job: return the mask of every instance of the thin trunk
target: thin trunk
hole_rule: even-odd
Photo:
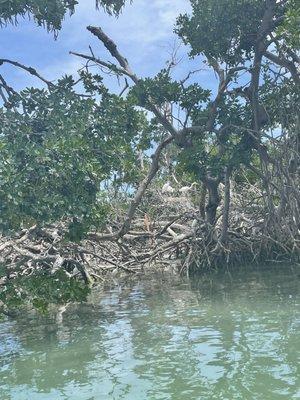
[[[199,209],[201,218],[204,220],[206,219],[206,212],[205,208],[207,192],[207,187],[205,183],[203,183],[202,186],[201,190],[200,199]]]
[[[231,173],[230,169],[226,167],[225,175],[225,179],[224,200],[224,207],[222,225],[221,241],[222,243],[226,243],[228,239],[229,218],[230,210],[230,177]]]

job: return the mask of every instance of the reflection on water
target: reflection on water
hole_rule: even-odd
[[[202,276],[191,281],[164,282],[161,278],[126,285],[94,296],[96,300],[91,305],[71,306],[65,311],[46,317],[25,314],[16,321],[0,323],[0,400],[59,400],[64,399],[81,400],[124,399],[133,400],[154,399],[253,400],[300,399],[300,384],[299,351],[300,347],[299,272],[295,267],[280,266],[259,271],[251,268]]]

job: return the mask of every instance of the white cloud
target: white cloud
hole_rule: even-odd
[[[171,46],[175,38],[173,31],[175,21],[177,16],[181,13],[189,10],[189,0],[135,0],[132,5],[127,5],[118,19],[108,16],[102,11],[96,12],[94,8],[94,4],[93,0],[88,2],[81,0],[74,16],[65,22],[64,27],[60,35],[65,44],[75,49],[86,51],[88,44],[92,44],[96,52],[105,58],[107,54],[102,45],[93,38],[89,32],[85,29],[87,25],[93,25],[100,26],[113,38],[120,48],[133,63],[136,68],[141,69],[141,73],[145,72],[147,63],[150,66],[149,73],[154,64],[160,65],[167,56],[167,51],[161,48]]]
[[[191,8],[190,5],[189,1],[183,0],[154,0],[153,3],[154,7],[158,10],[159,16],[160,21],[162,22],[163,26],[173,26],[174,23],[179,14],[182,13],[189,12]]]
[[[72,56],[67,55],[64,60],[56,63],[50,64],[41,69],[41,73],[49,80],[55,80],[63,75],[71,75],[75,73],[84,65],[84,61],[78,58],[70,57]]]

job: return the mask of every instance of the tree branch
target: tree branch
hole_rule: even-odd
[[[87,30],[89,31],[99,39],[104,45],[110,53],[118,62],[123,69],[129,72],[133,75],[134,75],[130,70],[130,68],[127,59],[121,55],[117,48],[117,47],[113,40],[106,35],[100,27],[87,26]]]
[[[145,192],[152,180],[155,176],[159,169],[159,162],[160,156],[165,147],[174,140],[174,136],[170,135],[165,138],[158,146],[155,152],[152,156],[152,160],[147,176],[142,180],[136,193],[132,201],[124,221],[123,225],[118,233],[118,237],[122,237],[129,231],[132,220],[134,216],[136,210]]]
[[[7,59],[0,59],[0,65],[7,63],[13,65],[26,71],[32,75],[36,77],[45,83],[48,87],[48,88],[52,88],[56,86],[51,82],[40,75],[34,68],[30,67],[28,67],[16,61],[11,60]]]
[[[292,77],[296,84],[300,84],[300,75],[297,69],[297,68],[292,61],[290,61],[283,57],[280,57],[268,51],[265,51],[264,56],[274,63],[278,65],[287,69],[290,73]]]
[[[111,71],[114,71],[120,74],[126,75],[132,78],[132,76],[128,74],[128,73],[125,69],[117,67],[115,64],[103,61],[100,59],[94,56],[91,56],[71,51],[70,50],[69,54],[73,55],[92,61],[101,66],[107,68]]]
[[[13,88],[9,86],[1,74],[0,75],[0,82],[1,86],[5,89],[8,95],[14,94],[18,94],[17,93]]]
[[[215,59],[211,58],[208,61],[218,76],[219,80],[218,92],[214,100],[211,105],[210,115],[206,125],[206,131],[212,131],[216,116],[217,110],[218,105],[223,95],[226,90],[229,83],[234,73],[245,69],[245,67],[237,67],[230,69],[226,75],[224,70]]]
[[[140,79],[132,70],[127,60],[119,51],[114,41],[105,34],[100,27],[96,27],[88,26],[87,29],[101,41],[110,53],[112,57],[116,59],[121,67],[120,72],[121,72],[131,78],[131,79],[136,85],[139,83]],[[167,131],[172,135],[176,136],[178,132],[173,125],[153,102],[150,98],[148,110],[152,112]],[[92,57],[88,58],[96,62],[99,61],[103,64],[102,61]],[[85,56],[84,58],[91,57],[89,56]],[[109,65],[109,63],[105,63],[108,65]]]

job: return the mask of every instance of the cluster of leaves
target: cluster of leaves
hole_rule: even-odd
[[[0,0],[0,24],[3,25],[9,23],[17,23],[19,17],[32,16],[37,24],[40,26],[45,26],[49,30],[57,30],[61,29],[61,24],[66,12],[74,13],[75,5],[78,4],[77,0],[59,0],[55,1],[51,0]]]
[[[24,17],[32,17],[39,26],[45,26],[50,31],[54,31],[56,32],[61,29],[61,25],[65,15],[68,11],[72,15],[75,10],[75,6],[78,4],[78,0],[0,0],[0,25],[5,25],[9,23],[16,24],[19,16]],[[96,0],[96,7],[102,7],[110,14],[118,15],[125,4],[126,0]]]
[[[171,77],[169,72],[167,69],[163,69],[153,78],[141,79],[137,85],[132,89],[130,95],[139,106],[145,107],[149,107],[149,104],[154,103],[159,106],[170,103],[175,103],[184,110],[189,110],[194,107],[198,107],[201,103],[208,101],[210,94],[210,90],[204,90],[201,86],[196,83],[185,88],[180,82],[174,81]]]
[[[286,10],[284,22],[280,26],[277,31],[277,35],[283,39],[286,45],[290,46],[297,50],[300,50],[300,36],[299,32],[300,20],[300,2],[297,0],[289,0],[286,5]]]
[[[185,14],[178,17],[176,31],[186,44],[191,47],[191,56],[195,56],[203,53],[208,59],[213,58],[225,62],[229,65],[235,65],[249,58],[255,44],[257,37],[258,29],[260,25],[265,8],[265,0],[191,0],[192,10],[192,16]],[[278,16],[281,16],[283,12],[282,7],[278,6]]]
[[[0,226],[2,230],[14,229],[34,223],[41,223],[58,220],[67,217],[74,217],[90,221],[94,221],[105,215],[104,211],[107,207],[101,196],[101,182],[110,178],[114,172],[125,173],[133,169],[136,158],[136,146],[146,124],[145,114],[136,110],[131,103],[117,96],[104,92],[100,101],[90,98],[82,98],[69,87],[69,78],[64,78],[58,86],[48,90],[30,88],[11,98],[9,109],[1,108],[0,113],[1,128],[0,133],[0,213],[1,217]]]
[[[98,8],[100,6],[102,7],[110,14],[118,15],[121,11],[126,2],[126,0],[96,0],[96,4]],[[129,0],[130,2],[133,0]]]
[[[263,83],[261,86],[261,99],[263,103],[267,105],[267,108],[270,128],[276,129],[280,124],[284,130],[287,130],[296,123],[299,114],[300,94],[299,88],[295,85],[290,77],[284,77],[281,79],[275,80],[267,74],[265,74]]]
[[[0,291],[0,301],[10,310],[16,309],[25,304],[31,304],[38,310],[43,313],[46,312],[50,304],[65,304],[71,302],[85,302],[90,292],[89,286],[74,278],[69,278],[63,270],[59,270],[49,277],[49,274],[39,272],[27,277],[20,277],[12,281],[5,286],[5,290]]]

